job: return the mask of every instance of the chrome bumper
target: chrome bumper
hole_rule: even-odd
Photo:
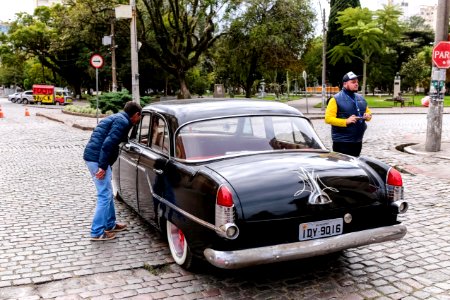
[[[394,225],[392,226],[383,227],[350,233],[321,239],[313,240],[256,248],[232,251],[218,251],[208,248],[204,250],[204,255],[211,264],[217,267],[227,269],[234,269],[263,264],[301,259],[326,254],[370,244],[396,240],[403,238],[408,230],[405,225]]]

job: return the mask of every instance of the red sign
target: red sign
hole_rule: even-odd
[[[97,69],[102,67],[104,63],[103,57],[102,56],[98,54],[95,54],[91,56],[90,60],[90,64],[95,68],[97,68]]]
[[[432,60],[434,64],[435,64],[437,68],[441,68],[446,69],[450,67],[450,42],[446,41],[442,41],[437,43],[437,44],[433,49],[432,56]]]

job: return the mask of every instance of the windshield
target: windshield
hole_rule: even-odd
[[[181,159],[194,160],[201,160],[239,154],[242,153],[262,151],[299,150],[299,151],[322,150],[327,150],[318,137],[308,120],[299,117],[285,116],[244,116],[200,121],[187,124],[179,130],[176,136],[176,157]]]

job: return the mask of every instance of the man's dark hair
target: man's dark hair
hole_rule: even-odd
[[[125,105],[123,110],[127,113],[129,117],[132,117],[136,112],[141,113],[142,111],[142,107],[137,103],[133,101],[128,101]]]

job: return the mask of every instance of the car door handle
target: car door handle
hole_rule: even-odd
[[[138,147],[127,143],[127,144],[124,145],[125,150],[128,151],[132,150],[133,151],[138,152],[136,153],[141,154],[142,152],[142,150]]]
[[[161,175],[162,173],[163,175],[163,170],[159,169],[153,169],[154,172]]]

